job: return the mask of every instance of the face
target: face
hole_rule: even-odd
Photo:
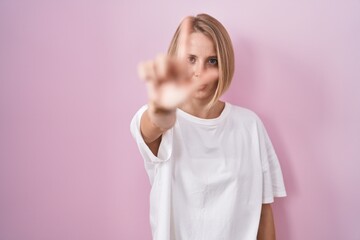
[[[217,84],[219,77],[218,61],[216,51],[215,45],[211,39],[207,36],[202,33],[198,32],[192,32],[189,36],[186,46],[185,55],[187,59],[188,66],[191,68],[195,75],[195,81],[199,81],[203,82],[193,96],[195,98],[203,100],[210,100],[213,96],[217,87]]]

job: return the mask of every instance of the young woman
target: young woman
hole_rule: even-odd
[[[262,122],[254,111],[219,100],[230,85],[234,70],[234,54],[230,37],[221,23],[207,14],[200,14],[194,17],[188,17],[183,20],[175,33],[166,56],[158,56],[155,60],[142,63],[139,68],[141,78],[145,79],[149,92],[149,102],[138,110],[131,122],[131,131],[141,153],[152,187],[150,195],[150,221],[154,240],[249,240],[262,239],[271,240],[275,239],[275,230],[271,204],[275,197],[285,197],[286,193],[280,165],[270,140]]]

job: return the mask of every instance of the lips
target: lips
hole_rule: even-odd
[[[204,90],[206,87],[205,83],[204,85],[200,85],[200,86],[198,90]]]

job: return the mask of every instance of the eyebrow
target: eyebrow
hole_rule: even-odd
[[[213,56],[208,56],[207,59],[213,58],[217,58],[217,56],[215,55],[211,55]],[[192,54],[188,54],[189,57],[198,57],[196,55]]]

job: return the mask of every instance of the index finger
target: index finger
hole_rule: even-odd
[[[186,56],[188,48],[189,41],[191,32],[192,32],[192,21],[193,21],[191,17],[186,17],[181,23],[179,31],[178,41],[177,46],[178,44],[177,54],[180,60],[186,60]]]

